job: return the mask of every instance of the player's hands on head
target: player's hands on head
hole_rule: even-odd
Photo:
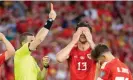
[[[74,34],[72,39],[72,43],[73,41],[75,45],[79,40],[80,36],[82,33],[82,32],[79,28]]]
[[[3,40],[5,37],[3,33],[0,33],[0,40]]]
[[[54,10],[52,2],[50,5],[51,10],[49,14],[49,18],[52,18],[54,21],[56,17],[56,12]]]
[[[43,64],[44,66],[48,66],[50,61],[50,60],[48,56],[44,56],[42,60],[43,60]]]
[[[90,31],[87,27],[83,27],[85,28],[82,28],[82,31],[84,35],[85,35],[88,42],[92,42],[93,41],[91,32]]]

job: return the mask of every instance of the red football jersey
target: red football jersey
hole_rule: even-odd
[[[117,59],[113,59],[113,60],[109,62],[105,62],[102,64],[99,78],[96,80],[133,80],[132,77],[132,76],[127,66],[118,59],[116,58]]]
[[[90,60],[90,56],[89,56],[91,52],[91,51],[90,47],[88,50],[84,51],[79,50],[78,47],[75,47],[71,50],[70,55],[68,61],[70,72],[70,80],[94,80],[95,73],[95,69],[96,65],[95,63],[91,58]]]
[[[1,53],[3,54],[0,54],[0,67],[2,65],[5,60],[5,53]]]

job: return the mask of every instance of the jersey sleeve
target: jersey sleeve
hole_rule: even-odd
[[[30,55],[31,51],[30,53],[29,46],[28,48],[29,43],[25,43],[27,44],[24,44],[21,48],[16,51],[15,56],[23,57],[27,55]]]
[[[73,52],[74,52],[77,46],[75,45],[70,52],[69,57],[72,57],[73,56]]]
[[[109,78],[110,73],[110,69],[107,67],[107,63],[106,62],[102,64],[104,65],[101,66],[101,68],[99,76],[97,80],[108,80]]]
[[[1,53],[3,54],[0,54],[0,67],[2,65],[5,60],[5,53]]]
[[[72,57],[73,48],[70,52],[69,57]]]

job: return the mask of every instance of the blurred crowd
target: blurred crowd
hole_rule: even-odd
[[[67,63],[67,61],[63,63],[58,63],[56,60],[56,53],[66,46],[71,40],[72,36],[75,31],[76,24],[80,21],[84,21],[88,22],[93,29],[93,33],[92,33],[94,40],[95,44],[96,43],[102,42],[107,44],[110,48],[113,54],[117,57],[123,62],[127,64],[132,72],[133,72],[133,2],[129,1],[117,1],[119,2],[113,1],[115,2],[111,1],[110,2],[106,1],[101,1],[103,2],[97,1],[55,1],[54,3],[53,1],[55,11],[57,12],[57,17],[55,21],[54,22],[53,26],[48,35],[42,44],[38,47],[37,51],[33,52],[32,54],[38,63],[40,67],[42,67],[41,60],[43,56],[48,55],[51,59],[50,63],[50,67],[48,71],[47,78],[47,80],[69,80],[69,73]],[[37,1],[33,2],[29,1],[23,1],[25,2],[17,1],[12,2],[10,1],[1,1],[0,4],[0,32],[4,33],[5,34],[7,39],[12,43],[16,50],[20,48],[19,39],[21,37],[20,34],[27,31],[36,34],[39,29],[43,26],[45,22],[48,18],[48,14],[50,10],[50,2]],[[0,80],[14,80],[14,66],[13,59],[14,58],[10,59],[6,62],[0,67]],[[1,54],[5,50],[5,46],[1,42],[0,44],[0,50]]]

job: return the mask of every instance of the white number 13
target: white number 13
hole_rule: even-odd
[[[87,70],[87,62],[78,62],[78,70]],[[80,67],[83,66],[83,68]]]

